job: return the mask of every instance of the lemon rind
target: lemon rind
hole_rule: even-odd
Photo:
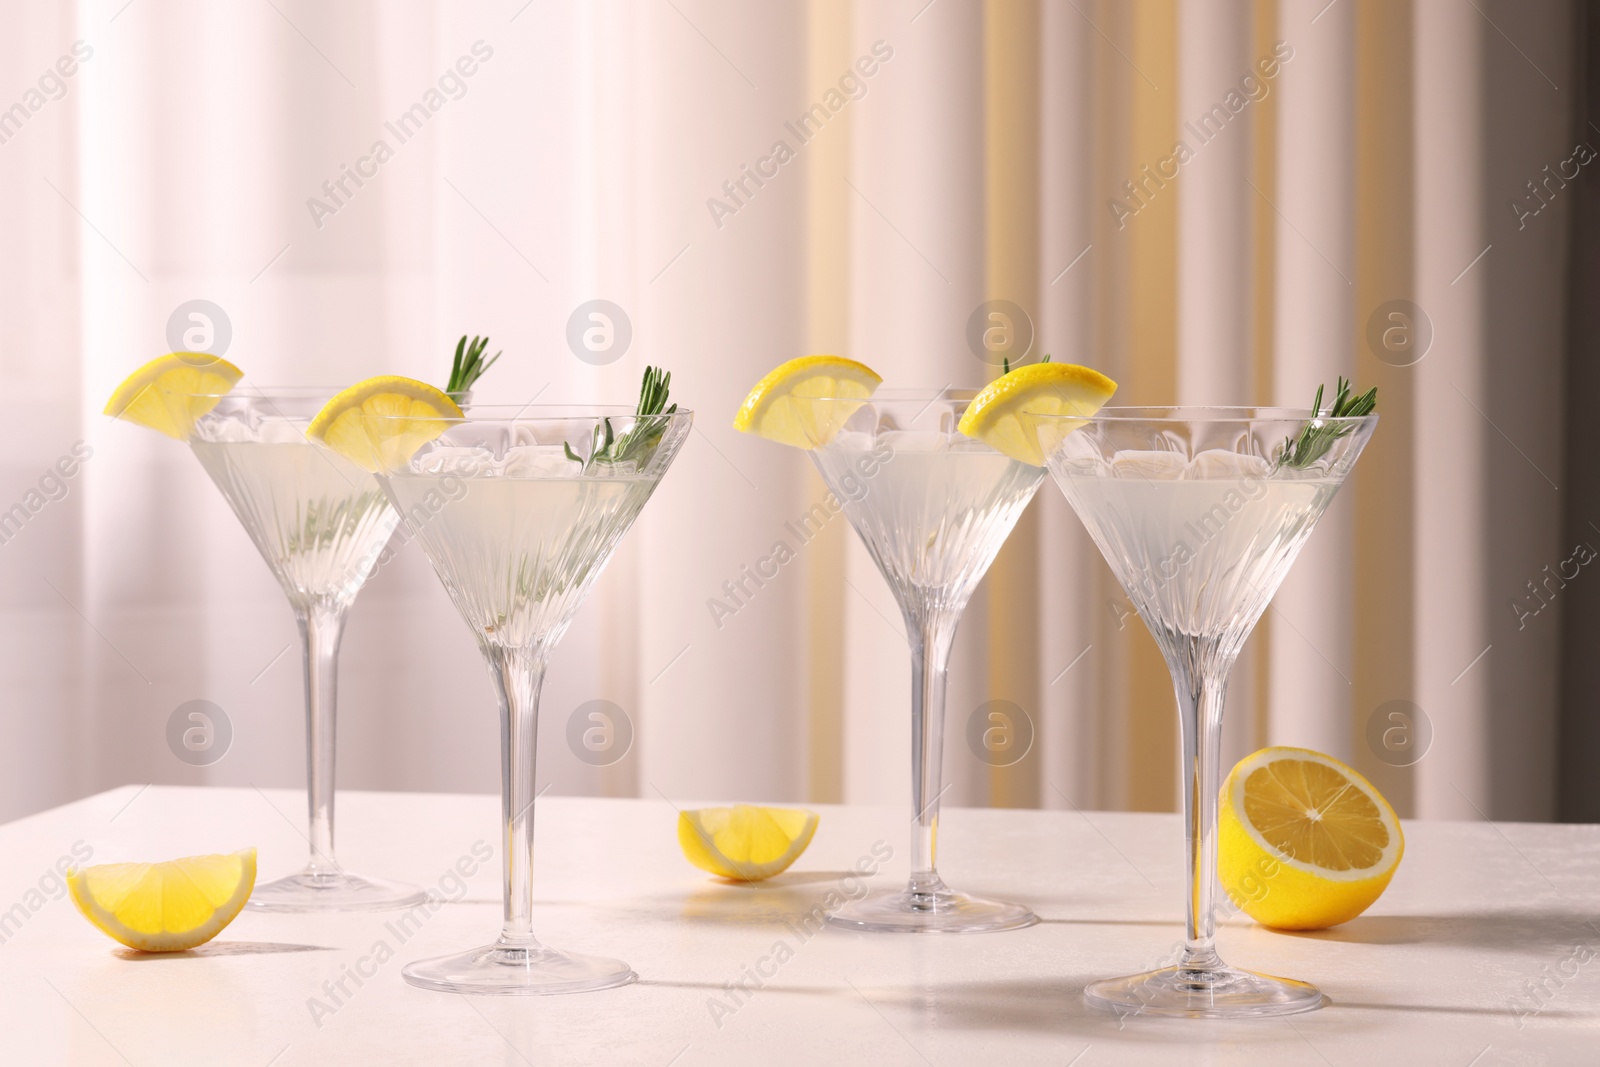
[[[1037,390],[1031,387],[1033,378],[1054,379],[1056,384],[1067,382],[1104,392],[1105,396],[1101,406],[1114,395],[1118,387],[1116,382],[1095,369],[1077,364],[1040,363],[1021,368],[993,380],[973,398],[958,424],[958,430],[969,436],[979,437],[996,420],[1011,412],[1015,404],[1031,397]],[[1030,372],[1033,367],[1053,368],[1048,372]],[[1092,416],[1093,411],[1083,414],[1085,418]],[[1014,374],[1026,377],[1013,379]]]
[[[1236,821],[1252,842],[1278,862],[1308,875],[1330,881],[1357,883],[1391,876],[1404,854],[1404,839],[1399,817],[1372,784],[1356,770],[1320,752],[1291,746],[1275,746],[1247,756],[1230,773],[1224,802],[1232,811]],[[1318,866],[1285,854],[1269,842],[1244,814],[1244,786],[1252,771],[1283,758],[1294,758],[1316,763],[1337,771],[1346,777],[1374,803],[1386,828],[1390,831],[1390,839],[1379,862],[1370,866],[1339,871]]]
[[[705,830],[700,817],[711,811],[733,811],[738,805],[725,808],[700,809],[682,812],[682,823],[692,831],[710,862],[721,865],[724,870],[710,870],[686,856],[694,866],[716,876],[738,881],[753,882],[763,881],[779,874],[791,867],[810,845],[820,822],[818,813],[803,809],[758,809],[765,813],[772,810],[803,813],[806,817],[801,831],[793,837],[784,853],[772,860],[761,863],[734,860],[715,845],[712,834]]]
[[[860,406],[868,402],[882,381],[881,376],[861,362],[837,355],[811,355],[789,360],[767,373],[748,393],[733,421],[734,429],[785,445],[809,451],[824,446]],[[759,428],[769,417],[778,403],[790,399],[830,399],[820,395],[801,392],[806,385],[819,379],[850,384],[852,390],[863,390],[859,396],[842,396],[835,398],[839,409],[834,418],[830,419],[826,439],[801,441],[764,433]]]
[[[401,376],[383,375],[365,379],[341,391],[329,400],[313,418],[306,430],[306,437],[336,452],[369,472],[380,472],[384,465],[376,459],[386,455],[383,446],[409,437],[415,439],[415,446],[408,455],[391,457],[397,459],[409,459],[421,446],[444,432],[443,423],[464,418],[464,413],[449,395],[426,382]],[[357,454],[327,439],[330,432],[339,428],[345,416],[353,412],[359,416],[369,401],[385,395],[400,396],[414,404],[425,403],[433,409],[432,413],[419,413],[407,420],[403,431],[377,441],[359,420],[362,436],[369,448]]]
[[[1038,363],[1017,369],[990,382],[971,401],[957,424],[958,432],[986,444],[1012,459],[1033,466],[1046,466],[1046,457],[1036,443],[1026,442],[1026,456],[1013,449],[1002,447],[990,438],[1005,420],[1014,420],[1027,411],[1027,407],[1052,391],[1066,386],[1098,394],[1099,400],[1080,411],[1057,411],[1052,413],[1074,416],[1087,420],[1100,410],[1114,395],[1118,387],[1116,382],[1095,369],[1076,364]]]
[[[865,364],[847,357],[823,354],[792,358],[776,367],[761,378],[747,395],[734,419],[734,426],[742,432],[752,432],[751,426],[771,405],[776,399],[792,394],[792,390],[775,392],[780,384],[824,376],[820,373],[808,373],[826,368],[848,369],[872,380],[874,389],[883,382],[881,376]],[[837,379],[839,375],[827,375]]]
[[[223,395],[231,391],[244,376],[244,372],[230,361],[208,353],[170,352],[149,360],[123,378],[113,390],[101,413],[116,420],[128,422],[179,440],[189,440],[196,423],[213,409]],[[188,370],[200,375],[212,375],[224,383],[210,402],[199,407],[191,405],[184,413],[188,425],[178,426],[179,420],[173,419],[174,429],[130,417],[128,413],[148,390],[156,387],[158,398],[162,395],[157,384],[163,377],[177,370]],[[207,362],[203,365],[187,362],[186,356],[204,358]],[[173,415],[172,407],[163,401],[162,406],[169,417]],[[182,434],[173,430],[182,429]]]
[[[158,952],[183,951],[206,943],[215,938],[236,919],[248,902],[257,877],[257,849],[250,847],[223,856],[238,857],[241,865],[241,877],[233,895],[214,909],[206,922],[187,930],[149,933],[132,929],[105,908],[87,888],[87,873],[92,868],[68,868],[67,877],[70,894],[82,914],[100,931],[125,946],[139,951]],[[193,935],[215,923],[220,916],[221,920],[205,937],[196,940]],[[183,857],[163,863],[178,863],[187,860],[213,858],[212,857]]]

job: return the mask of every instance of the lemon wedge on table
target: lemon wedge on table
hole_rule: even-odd
[[[230,391],[244,375],[240,369],[221,358],[204,353],[176,352],[161,356],[141,366],[119,384],[105,406],[104,414],[151,428],[180,440],[187,440],[196,422],[215,407],[222,395]]]
[[[179,951],[195,947],[212,939],[238,915],[253,890],[256,874],[256,849],[248,848],[231,854],[198,856],[158,863],[112,863],[68,871],[69,890],[76,906],[97,928],[128,947],[149,952]]]
[[[308,437],[322,443],[369,471],[389,470],[404,464],[422,445],[438,437],[447,427],[446,419],[461,419],[464,413],[447,394],[423,382],[399,376],[371,377],[335,395],[315,417],[306,431]],[[365,420],[363,415],[400,416],[379,424]]]
[[[736,429],[801,449],[812,449],[827,443],[881,383],[881,377],[862,363],[834,355],[814,355],[789,360],[763,377],[747,396],[733,422]],[[815,398],[831,398],[832,403],[818,403]]]
[[[788,868],[808,846],[815,832],[819,817],[811,811],[739,805],[680,812],[677,835],[686,859],[701,869],[728,879],[751,882],[770,878]]]
[[[1302,748],[1277,747],[1260,750],[1235,766],[1223,787],[1220,800],[1218,869],[1220,884],[1240,908],[1263,925],[1288,930],[1321,930],[1353,919],[1375,902],[1389,883],[1403,856],[1404,842],[1398,817],[1378,791],[1357,771],[1326,755]]]
[[[1045,466],[1045,457],[1037,438],[1035,428],[1021,414],[1076,415],[1088,419],[1114,395],[1118,384],[1094,369],[1072,364],[1042,362],[1014,369],[991,382],[972,400],[957,426],[961,433],[981,440],[1013,459],[1036,466]],[[1063,433],[1075,428],[1082,423],[1063,420]]]

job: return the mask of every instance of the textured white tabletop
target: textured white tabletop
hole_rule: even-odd
[[[424,883],[452,899],[402,942],[388,914],[308,917],[246,913],[200,951],[169,957],[129,954],[81,919],[51,874],[59,860],[92,847],[94,862],[165,858],[258,845],[262,879],[286,873],[303,860],[304,795],[288,791],[129,786],[0,827],[0,1060],[7,1064],[600,1064],[940,1064],[1281,1063],[1470,1065],[1600,1062],[1600,827],[1407,823],[1407,855],[1390,889],[1366,917],[1320,935],[1274,934],[1235,916],[1222,926],[1219,948],[1230,963],[1316,982],[1332,1002],[1310,1015],[1241,1023],[1125,1018],[1090,1011],[1080,997],[1087,980],[1154,966],[1181,935],[1181,836],[1176,816],[953,809],[944,816],[940,870],[955,887],[1028,902],[1045,921],[1022,932],[936,937],[824,932],[808,937],[793,918],[855,885],[842,877],[880,841],[895,851],[876,883],[903,878],[908,826],[898,811],[825,805],[814,843],[790,872],[759,888],[721,884],[690,867],[677,851],[674,808],[665,801],[544,798],[537,809],[535,931],[550,945],[629,960],[641,982],[605,992],[546,998],[468,998],[413,989],[398,974],[405,961],[489,942],[500,922],[498,856],[458,888],[450,872],[497,839],[497,797],[343,792],[338,801],[339,858],[349,870]],[[762,987],[734,997],[725,986],[755,972]]]

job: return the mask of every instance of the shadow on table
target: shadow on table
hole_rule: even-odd
[[[842,900],[859,898],[862,881],[855,871],[789,871],[758,883],[739,882],[709,876],[682,900],[681,919],[736,925],[753,925],[779,923],[799,918],[819,905],[828,906],[828,893],[833,892]],[[961,885],[961,890],[983,897],[1019,902],[1041,911],[1061,911],[1060,899],[1043,900],[980,885]],[[880,876],[864,880],[872,893],[903,888],[905,879]],[[1179,920],[1153,920],[1148,921],[1106,920],[1130,925],[1171,926]],[[1070,924],[1102,922],[1094,919],[1042,918],[1040,922]]]
[[[740,926],[781,924],[805,914],[820,905],[826,906],[830,892],[836,893],[839,901],[849,899],[847,888],[841,888],[842,879],[858,879],[859,875],[849,871],[806,871],[784,873],[758,883],[747,883],[708,877],[700,888],[688,894],[683,900],[677,917],[688,921]]]
[[[1529,1011],[1514,1007],[1487,1007],[1463,1005],[1424,1005],[1404,1003],[1383,1003],[1344,1001],[1333,1001],[1335,1007],[1358,1010],[1447,1015],[1457,1015],[1465,1017],[1495,1017],[1513,1020],[1523,1018],[1589,1020],[1600,1019],[1600,1011],[1578,1011],[1544,1008],[1534,1011],[1532,1001],[1528,1002]]]
[[[571,905],[590,909],[607,908],[637,919],[661,919],[731,926],[781,926],[811,913],[819,906],[831,911],[844,901],[860,898],[858,882],[844,880],[858,877],[853,871],[790,871],[755,884],[706,876],[681,897],[667,894],[605,902],[536,900],[535,906]],[[1040,923],[1067,925],[1122,925],[1154,928],[1182,927],[1181,917],[1152,918],[1147,920],[1047,917],[1041,914]],[[1018,895],[979,887],[967,889],[977,895],[1035,905]],[[867,882],[873,892],[902,888],[903,881],[878,878]],[[1059,914],[1063,907],[1058,899],[1043,906]],[[459,903],[492,903],[470,899]]]
[[[1573,912],[1492,912],[1429,916],[1362,916],[1329,930],[1299,932],[1283,931],[1287,936],[1348,943],[1382,945],[1447,944],[1486,949],[1537,951],[1571,948],[1580,942],[1590,942],[1600,935],[1600,928],[1589,915]]]
[[[1039,916],[1039,925],[1089,926],[1130,926],[1159,928],[1172,927],[1181,929],[1184,924],[1182,918],[1123,919],[1079,918],[1051,918]]]
[[[861,877],[852,871],[787,871],[760,882],[750,882],[714,877],[710,879],[712,884],[726,887],[736,890],[758,892],[768,889],[782,889],[809,884],[828,883],[838,884],[846,877]]]
[[[842,1004],[866,1004],[910,1040],[924,1031],[979,1031],[1022,1032],[1094,1039],[1190,1047],[1196,1041],[1196,1020],[1118,1014],[1090,1007],[1083,999],[1083,988],[1093,978],[1068,976],[1057,979],[1019,979],[990,982],[951,983],[918,988],[845,985],[837,988],[784,986],[769,981],[759,989],[763,998],[770,993],[837,1000]],[[1233,1046],[1284,1042],[1287,1032],[1280,1027],[1262,1026],[1260,1019],[1233,1023],[1199,1021],[1214,1039],[1219,1026],[1228,1027],[1228,1040]],[[729,996],[726,986],[707,983],[644,980],[639,985],[702,990],[725,1004]]]
[[[1092,977],[1063,976],[1057,979],[1028,979],[944,984],[917,988],[894,986],[795,987],[768,982],[758,990],[762,996],[772,994],[834,999],[842,1002],[864,1002],[893,1025],[914,1034],[920,1031],[991,1031],[1024,1032],[1164,1045],[1191,1045],[1197,1040],[1216,1040],[1223,1032],[1232,1047],[1305,1040],[1298,1027],[1273,1019],[1201,1020],[1115,1013],[1088,1006],[1082,991]],[[1360,1033],[1380,1024],[1348,1014],[1354,1010],[1512,1021],[1528,1014],[1514,1007],[1342,1001],[1326,997],[1315,1016],[1325,1020],[1323,1034]],[[724,1004],[730,996],[726,985],[644,979],[639,985],[702,990]],[[1593,1012],[1546,1008],[1534,1014],[1540,1019],[1592,1020],[1600,1016]]]
[[[665,894],[600,901],[588,899],[535,899],[534,909],[570,907],[592,912],[600,911],[630,921],[689,921],[731,926],[781,926],[785,921],[797,919],[827,901],[830,891],[846,900],[848,887],[842,880],[860,878],[854,871],[788,871],[758,883],[743,882],[706,875],[684,896]],[[448,903],[452,905],[502,905],[500,898],[468,897]],[[876,890],[892,884],[880,881],[868,883]]]
[[[336,951],[333,947],[284,943],[242,942],[224,942],[212,941],[193,949],[176,952],[146,952],[129,948],[115,949],[112,954],[124,960],[137,961],[206,958],[325,951]]]

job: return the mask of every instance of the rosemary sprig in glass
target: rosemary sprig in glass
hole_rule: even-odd
[[[1011,370],[1008,357],[1003,357],[1003,374],[1009,374]],[[1051,360],[1051,355],[1047,353],[1040,361],[1040,363],[1049,363]]]
[[[1336,441],[1352,432],[1355,427],[1351,425],[1330,425],[1324,420],[1362,417],[1369,414],[1375,409],[1377,392],[1376,386],[1360,396],[1351,397],[1351,382],[1341,376],[1337,380],[1337,393],[1330,411],[1324,413],[1322,409],[1324,386],[1319,385],[1313,407],[1313,418],[1307,422],[1298,437],[1286,439],[1278,462],[1280,467],[1299,469],[1308,467],[1326,455]]]
[[[674,414],[679,406],[675,403],[667,406],[671,377],[671,373],[648,365],[644,373],[633,426],[621,435],[615,434],[609,417],[602,418],[601,424],[594,429],[590,455],[586,462],[564,443],[566,457],[571,461],[583,463],[586,472],[599,463],[616,464],[631,461],[646,453],[658,443],[666,428],[666,417]]]
[[[481,358],[489,342],[488,336],[479,337],[474,334],[469,345],[467,335],[462,335],[456,347],[452,371],[445,392],[459,404],[463,397],[503,353],[499,351],[486,361]]]

